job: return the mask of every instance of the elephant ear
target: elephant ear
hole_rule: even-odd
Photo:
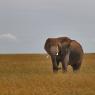
[[[44,48],[48,54],[49,51],[49,48],[50,38],[48,38],[45,43]]]
[[[62,47],[67,48],[69,48],[72,40],[68,38],[65,39],[61,42],[62,46]]]
[[[63,48],[61,47],[68,48],[70,46],[71,40],[70,38],[66,37],[60,37],[58,38],[60,43],[59,42],[59,47],[60,47]]]
[[[67,48],[69,48],[70,44],[68,41],[63,43],[62,42],[62,47]]]
[[[66,40],[62,42],[61,53],[63,55],[64,55],[68,52],[70,48],[69,49],[71,42],[71,40]]]

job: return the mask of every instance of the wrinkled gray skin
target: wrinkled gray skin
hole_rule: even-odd
[[[77,41],[73,40],[69,39],[71,38],[65,37],[61,37],[57,38],[49,38],[46,40],[44,48],[46,51],[51,57],[53,68],[53,72],[57,72],[59,68],[58,68],[60,61],[62,64],[62,69],[65,73],[67,70],[67,66],[70,65],[72,66],[73,70],[74,71],[78,70],[80,67],[82,62],[83,56],[83,51],[81,46]]]

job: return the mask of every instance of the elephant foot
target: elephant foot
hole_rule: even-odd
[[[73,69],[74,74],[75,73],[77,73],[81,70],[79,69]]]
[[[57,73],[59,69],[60,71],[61,67],[57,67],[59,68],[53,69],[54,74],[55,73]]]
[[[53,73],[57,73],[58,71],[57,70],[53,70]]]
[[[66,73],[67,71],[67,67],[63,67],[62,70],[63,73]]]
[[[65,73],[67,72],[67,69],[62,69],[62,72]]]
[[[80,69],[80,64],[74,64],[73,66],[72,64],[73,72],[78,72]]]
[[[58,72],[58,68],[53,68],[53,72],[55,73]]]
[[[58,70],[62,69],[60,68],[62,67],[58,67]]]

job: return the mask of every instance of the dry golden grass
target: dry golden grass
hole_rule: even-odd
[[[52,67],[51,63],[50,58],[48,59],[47,60],[46,55],[32,55],[26,54],[28,55],[0,55],[0,95],[95,95],[95,58],[95,54],[86,54],[84,57],[83,63],[81,68],[79,72],[75,73],[72,72],[72,69],[69,65],[68,69],[68,72],[66,73],[62,73],[61,69],[58,73],[54,74],[52,71]]]

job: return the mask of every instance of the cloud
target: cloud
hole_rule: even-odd
[[[6,39],[17,40],[16,36],[10,33],[5,33],[7,34],[0,34],[0,39]]]

